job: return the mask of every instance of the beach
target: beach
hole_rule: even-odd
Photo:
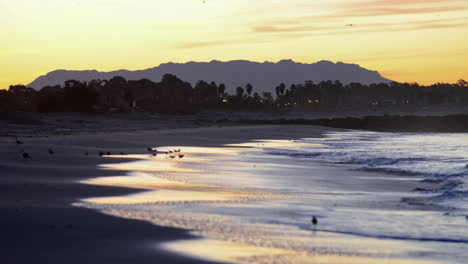
[[[417,234],[411,234],[411,225],[387,236],[371,233],[387,227],[366,224],[356,225],[357,221],[382,221],[391,216],[403,224],[409,219],[403,215],[438,217],[446,212],[446,208],[426,204],[403,202],[401,196],[417,196],[411,191],[418,188],[436,188],[438,183],[422,182],[422,177],[406,178],[382,172],[356,170],[352,167],[331,165],[305,159],[291,159],[295,154],[283,157],[283,151],[300,148],[319,148],[325,134],[347,132],[343,130],[311,126],[226,126],[184,128],[180,127],[117,132],[102,131],[44,135],[19,138],[24,144],[17,145],[13,137],[1,137],[1,220],[3,258],[9,263],[24,263],[34,261],[40,263],[204,263],[210,262],[281,263],[380,263],[385,260],[394,263],[458,263],[457,258],[449,260],[439,251],[442,238],[435,237],[424,243]],[[163,152],[180,147],[187,157],[171,159],[164,153],[153,159],[147,149],[155,147]],[[455,242],[441,248],[451,254],[463,250],[465,243]],[[316,213],[320,220],[317,228],[310,224],[311,215]],[[258,233],[259,241],[246,241],[246,234]],[[33,158],[26,161],[20,155],[26,150]],[[272,237],[271,231],[279,227],[283,232]],[[346,221],[353,225],[350,233]],[[270,180],[275,171],[280,175]],[[279,207],[285,216],[278,216]],[[261,154],[267,148],[268,156]],[[97,154],[101,151],[106,154],[101,157]],[[47,153],[51,147],[55,154]],[[412,237],[403,235],[407,231]]]
[[[80,133],[68,135],[43,134],[39,137],[22,137],[23,145],[15,145],[15,137],[1,137],[0,181],[1,195],[0,224],[2,236],[2,259],[7,263],[25,263],[33,261],[39,263],[180,263],[187,263],[187,257],[144,246],[147,241],[158,242],[194,238],[186,232],[178,229],[160,227],[141,221],[126,220],[101,214],[96,211],[72,206],[73,203],[88,197],[123,195],[138,192],[138,189],[84,185],[77,181],[100,176],[123,175],[118,171],[105,171],[95,169],[98,164],[123,161],[98,156],[98,151],[136,153],[145,153],[147,147],[162,145],[194,145],[217,146],[228,143],[239,143],[255,138],[281,138],[298,137],[323,130],[313,127],[296,127],[292,130],[285,127],[253,127],[176,129],[136,132],[114,132]],[[21,155],[23,150],[33,156],[31,160],[24,161]],[[48,148],[53,148],[54,155],[48,154]],[[195,259],[190,259],[190,263],[195,263]],[[196,261],[202,263],[206,261]]]

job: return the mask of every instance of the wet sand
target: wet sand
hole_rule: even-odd
[[[245,142],[251,139],[284,139],[317,136],[328,129],[311,126],[248,126],[246,127],[226,127],[171,129],[107,133],[101,130],[94,134],[75,134],[71,130],[65,135],[41,133],[42,137],[19,138],[25,143],[17,146],[13,137],[0,137],[0,231],[2,238],[0,243],[2,263],[204,263],[208,261],[196,260],[169,252],[157,247],[147,246],[163,242],[178,240],[189,240],[195,238],[183,230],[156,226],[146,222],[118,218],[102,214],[96,211],[72,206],[75,202],[88,197],[118,196],[134,193],[142,190],[129,188],[85,185],[77,182],[95,177],[123,175],[123,172],[108,170],[96,170],[98,164],[119,162],[123,161],[98,156],[98,152],[145,154],[147,147],[166,145],[205,146],[219,146],[223,144]],[[22,157],[23,150],[31,155],[33,159],[25,161]],[[54,155],[48,153],[49,148],[53,149]]]

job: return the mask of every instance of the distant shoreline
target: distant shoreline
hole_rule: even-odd
[[[396,112],[393,116],[380,112],[370,114],[366,112],[282,112],[275,113],[267,112],[250,113],[246,112],[205,112],[189,115],[173,115],[153,114],[141,112],[101,114],[65,113],[0,112],[0,137],[43,137],[65,135],[108,134],[113,133],[173,129],[207,127],[226,127],[252,125],[310,125],[344,129],[351,129],[386,132],[422,132],[459,133],[468,132],[468,115],[464,111],[454,112],[440,110],[428,112]]]
[[[315,125],[327,127],[348,129],[366,130],[384,132],[434,132],[457,133],[468,132],[468,115],[425,116],[415,116],[411,115],[403,116],[395,115],[393,116],[385,115],[383,116],[368,116],[360,118],[353,117],[337,118],[305,119],[283,119],[261,120],[241,120],[240,123],[253,124],[284,125]]]

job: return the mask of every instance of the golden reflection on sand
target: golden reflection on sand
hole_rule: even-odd
[[[261,247],[243,244],[222,241],[210,239],[202,239],[196,240],[178,241],[164,244],[159,247],[169,251],[179,253],[183,252],[183,254],[188,255],[192,257],[216,261],[231,262],[237,262],[242,259],[253,258],[259,256],[267,256],[296,254],[298,252],[287,250]]]
[[[154,175],[138,172],[137,173],[133,173],[127,176],[119,176],[107,177],[95,178],[83,181],[81,183],[93,185],[110,186],[130,187],[134,188],[145,189],[169,188],[192,187],[190,188],[199,187],[210,187],[210,185],[198,184],[187,184],[186,182],[171,180],[163,178],[152,176]]]
[[[236,180],[243,179],[246,186],[255,186],[259,174],[254,173],[250,177],[251,164],[235,161],[236,155],[248,156],[245,151],[256,151],[256,147],[266,144],[270,147],[280,146],[321,145],[284,140],[265,141],[236,144],[224,148],[175,147],[157,148],[163,152],[180,148],[185,156],[183,159],[171,158],[164,154],[158,154],[155,158],[151,155],[132,155],[115,157],[135,158],[139,161],[102,165],[100,169],[132,171],[128,176],[105,177],[92,179],[82,182],[88,184],[139,188],[147,191],[125,196],[92,198],[83,200],[80,206],[99,209],[105,213],[126,218],[145,220],[163,226],[192,230],[195,235],[211,238],[167,243],[159,246],[167,250],[209,260],[240,263],[337,263],[364,264],[368,263],[425,264],[438,263],[431,261],[422,261],[391,256],[410,251],[416,252],[423,250],[413,244],[402,241],[368,238],[300,229],[295,226],[290,226],[244,221],[225,215],[197,212],[192,210],[197,203],[203,203],[203,207],[215,203],[220,203],[226,208],[231,203],[238,208],[250,201],[276,202],[282,199],[298,198],[296,196],[223,186],[216,184],[204,184],[194,183],[194,178],[211,177],[219,178],[222,185],[224,174],[242,174]],[[331,199],[332,195],[315,195],[304,197],[308,199]],[[126,205],[141,206],[142,210],[135,210]],[[172,210],[181,205],[190,210]],[[143,207],[148,204],[155,205],[151,207]],[[223,157],[234,159],[226,161]]]
[[[121,176],[96,178],[84,181],[82,183],[94,185],[130,187],[151,190],[130,195],[111,197],[104,197],[84,199],[83,201],[96,204],[136,204],[155,203],[196,202],[244,202],[250,200],[260,200],[276,198],[285,198],[288,196],[279,194],[267,192],[227,189],[221,186],[202,184],[195,184],[170,180],[149,175],[142,173],[136,173],[131,176]]]
[[[325,145],[314,143],[310,143],[301,141],[289,140],[255,140],[250,142],[244,143],[228,144],[225,146],[240,147],[249,147],[251,148],[268,146],[269,147],[286,147],[291,146],[295,147],[306,146],[315,146],[320,147]]]
[[[198,173],[203,171],[201,170],[186,168],[179,167],[177,162],[160,161],[149,163],[145,160],[139,161],[123,163],[113,164],[106,164],[100,165],[101,168],[107,170],[135,171],[158,172],[168,172],[189,173]]]
[[[86,199],[83,201],[98,204],[143,204],[147,203],[188,202],[200,202],[227,201],[242,200],[243,197],[241,193],[214,191],[190,191],[190,186],[186,186],[183,190],[173,190],[164,189],[153,191],[138,193],[133,195],[112,197],[94,198]]]
[[[381,263],[404,264],[435,264],[440,262],[430,261],[422,261],[411,259],[399,258],[401,259],[389,258],[383,256],[377,257],[360,256],[365,252],[340,253],[333,254],[329,253],[314,253],[301,250],[293,250],[265,247],[208,239],[200,239],[198,240],[190,240],[165,243],[159,246],[159,247],[169,251],[186,255],[197,258],[215,261],[219,261],[233,263],[248,263],[252,264],[275,263],[297,263],[346,264],[368,264]]]

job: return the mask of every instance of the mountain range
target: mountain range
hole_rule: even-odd
[[[387,83],[392,81],[383,77],[376,71],[372,71],[355,64],[350,64],[339,62],[335,63],[325,60],[310,64],[295,62],[291,60],[282,60],[276,63],[268,62],[263,63],[241,60],[223,62],[214,60],[209,62],[165,63],[153,68],[133,71],[125,70],[120,70],[108,72],[102,72],[95,70],[76,71],[72,70],[56,70],[39,77],[27,86],[37,89],[50,85],[61,85],[68,80],[89,81],[95,79],[108,80],[115,76],[121,76],[129,80],[148,79],[158,83],[164,74],[168,73],[173,74],[183,80],[195,85],[198,80],[203,80],[208,82],[225,83],[228,92],[233,93],[238,86],[244,87],[248,83],[252,84],[255,91],[260,92],[265,91],[274,93],[274,89],[279,83],[284,83],[288,86],[292,84],[298,84],[307,81],[319,82],[329,80],[340,80],[344,85],[355,81],[363,84],[378,83]]]

